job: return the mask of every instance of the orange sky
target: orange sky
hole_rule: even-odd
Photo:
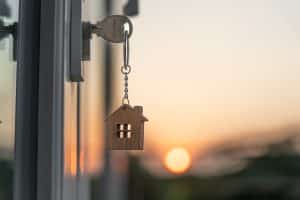
[[[300,14],[296,8],[300,8],[300,1],[262,1],[258,0],[250,1],[193,0],[188,2],[180,0],[157,1],[140,1],[140,8],[141,14],[133,19],[134,25],[134,31],[131,41],[131,63],[133,70],[129,78],[131,103],[144,105],[145,115],[151,120],[146,125],[146,138],[157,145],[171,146],[180,145],[190,146],[192,143],[195,148],[215,139],[225,138],[238,134],[278,128],[293,123],[298,123],[300,118],[300,61],[299,57],[300,47]]]
[[[233,135],[238,135],[243,139],[243,133],[275,129],[293,123],[298,123],[300,118],[300,61],[299,57],[300,47],[300,24],[299,1],[254,0],[250,1],[226,0],[194,0],[188,1],[176,0],[152,1],[140,1],[140,15],[133,19],[134,31],[131,41],[131,63],[133,70],[129,77],[129,93],[132,105],[143,105],[145,114],[150,120],[146,125],[146,148],[160,147],[163,153],[173,146],[187,146],[191,152],[204,147],[214,141],[229,138]],[[1,85],[9,85],[1,90],[1,95],[5,95],[14,89],[13,75],[15,68],[10,68],[12,64],[5,61],[8,51],[0,51],[0,61],[7,66],[1,69],[0,77]],[[5,103],[12,101],[0,97],[1,109],[8,108],[1,114],[1,118],[6,113],[14,113],[12,105],[7,107]],[[117,67],[116,72],[120,85],[114,108],[121,103],[122,78]],[[7,144],[12,146],[14,137],[6,137],[5,141],[0,139],[0,145]],[[91,81],[89,86],[91,91],[100,83]],[[86,100],[92,105],[100,106],[95,100]],[[91,136],[99,137],[98,132],[90,131]],[[100,116],[101,107],[94,116]],[[121,53],[118,57],[119,64],[122,58]],[[92,113],[94,109],[90,107],[88,113]],[[102,59],[97,56],[93,54],[93,58]],[[13,115],[5,115],[11,119]],[[96,13],[93,19],[99,17]],[[97,131],[102,128],[97,126]]]

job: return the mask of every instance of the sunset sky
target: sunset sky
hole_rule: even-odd
[[[131,44],[130,61],[133,70],[129,77],[129,90],[130,102],[134,105],[143,105],[145,116],[150,120],[146,125],[146,140],[145,153],[158,154],[161,160],[164,154],[174,147],[186,147],[191,154],[205,148],[216,141],[220,141],[235,137],[242,139],[250,133],[274,130],[292,124],[298,124],[300,117],[300,0],[250,0],[246,1],[236,0],[192,0],[188,1],[178,0],[140,0],[140,15],[132,19],[134,26],[134,32],[130,40]],[[99,63],[104,59],[100,56],[101,48],[92,52],[92,60],[87,68],[87,79],[82,85],[88,91],[83,101],[87,109],[83,113],[85,121],[84,134],[95,146],[89,146],[95,153],[100,154],[99,142],[103,127],[98,118],[103,118],[101,86],[101,67]],[[0,146],[13,147],[14,136],[10,134],[13,129],[14,98],[13,94],[15,85],[15,64],[7,60],[10,49],[6,48],[0,51],[1,66],[0,83],[5,86],[0,89],[0,118],[10,122],[1,126]],[[121,103],[122,79],[118,64],[116,70],[118,92],[114,108],[118,107]],[[83,8],[87,10],[83,17],[95,21],[101,17],[97,9],[89,14],[89,8]],[[73,94],[74,87],[66,82],[66,95]],[[120,53],[116,58],[120,64],[122,57]],[[118,43],[114,48],[122,49]],[[18,13],[13,13],[15,20]],[[72,110],[71,106],[65,110]]]
[[[131,39],[131,63],[133,67],[133,72],[130,76],[130,95],[132,104],[144,104],[145,114],[151,120],[147,124],[146,138],[150,143],[166,147],[180,145],[198,147],[215,138],[225,138],[235,134],[272,129],[299,122],[300,116],[300,61],[299,57],[300,47],[300,2],[296,0],[283,1],[277,0],[253,0],[249,1],[227,0],[193,0],[189,1],[169,0],[157,1],[140,1],[140,15],[133,19],[134,25],[134,33]]]

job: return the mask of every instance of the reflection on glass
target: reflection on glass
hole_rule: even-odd
[[[91,175],[95,174],[99,174],[102,166],[102,148],[104,123],[103,106],[103,86],[102,77],[103,63],[102,61],[103,49],[102,45],[96,37],[91,40],[91,60],[82,63],[84,71],[84,81],[79,84],[66,81],[65,84],[65,175],[75,176],[79,170],[81,174],[87,174]],[[101,18],[101,9],[103,1],[83,1],[83,21],[89,21],[94,22]],[[78,147],[79,146],[80,155],[77,155]],[[79,139],[77,134],[78,130],[80,133]]]
[[[91,60],[82,63],[84,74],[84,81],[80,83],[68,82],[68,73],[66,73],[66,78],[64,90],[65,94],[64,127],[64,184],[63,199],[91,199],[93,195],[91,194],[92,188],[92,182],[99,179],[103,163],[103,132],[104,128],[103,103],[103,91],[104,89],[102,80],[103,60],[103,44],[99,42],[99,39],[93,37],[91,41]],[[97,20],[101,19],[101,15],[104,1],[92,0],[90,1],[82,1],[82,21],[89,21],[93,23]]]
[[[1,87],[0,88],[0,199],[12,200],[13,196],[13,177],[14,155],[14,136],[15,114],[15,105],[16,87],[16,63],[12,59],[13,45],[12,36],[4,36],[3,33],[0,37],[0,83]],[[17,21],[18,13],[18,0],[0,0],[0,15],[1,25],[8,25],[12,23]]]

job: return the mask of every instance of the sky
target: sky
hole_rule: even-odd
[[[300,4],[299,0],[243,0],[192,0],[188,1],[170,0],[140,0],[140,15],[132,19],[134,26],[134,33],[130,40],[131,44],[130,61],[133,70],[129,77],[129,88],[130,102],[134,105],[144,105],[144,115],[150,120],[146,125],[145,137],[146,143],[145,149],[165,152],[176,146],[184,146],[190,151],[196,151],[207,146],[215,141],[225,140],[232,137],[245,138],[249,133],[280,128],[292,124],[298,124],[300,117],[300,60],[298,54],[300,50],[300,15],[299,10]],[[7,85],[0,90],[0,117],[11,120],[7,127],[1,127],[1,135],[3,129],[13,129],[15,65],[6,59],[10,49],[0,50],[1,69],[0,77],[1,85]],[[13,135],[8,135],[0,140],[0,145],[13,146]],[[119,80],[117,100],[121,99],[122,80],[120,75]],[[115,102],[115,109],[122,102]],[[90,119],[89,124],[95,122]]]
[[[249,1],[229,0],[199,0],[181,1],[183,0],[146,1],[140,0],[140,15],[133,19],[134,31],[131,41],[131,63],[133,71],[129,78],[131,103],[144,105],[144,112],[150,121],[146,125],[146,137],[151,144],[168,148],[172,146],[181,145],[193,148],[211,140],[229,137],[246,133],[272,129],[298,123],[300,118],[300,66],[300,60],[298,54],[300,50],[300,2],[296,0],[283,1],[275,0],[253,0]]]

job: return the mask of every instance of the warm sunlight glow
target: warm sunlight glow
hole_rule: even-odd
[[[185,149],[183,148],[173,148],[175,149],[171,149],[167,154],[165,158],[165,165],[167,169],[173,173],[180,174],[186,172],[189,167],[190,167],[191,163],[190,153]]]

